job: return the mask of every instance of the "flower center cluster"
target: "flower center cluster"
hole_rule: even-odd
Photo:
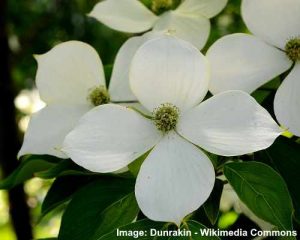
[[[154,109],[153,114],[154,117],[153,120],[158,130],[164,133],[166,133],[176,128],[177,122],[178,122],[179,114],[180,113],[178,108],[174,105],[169,103],[164,103],[166,104],[161,104],[158,108]]]
[[[97,106],[111,102],[110,101],[110,96],[105,86],[100,85],[100,86],[95,87],[91,89],[89,93],[88,100],[95,106]]]
[[[174,9],[180,4],[181,0],[152,0],[151,10],[158,15],[159,15],[166,11]]]
[[[294,38],[290,40],[289,40],[286,45],[285,48],[286,54],[289,58],[291,60],[295,62],[298,61],[300,61],[300,38]]]

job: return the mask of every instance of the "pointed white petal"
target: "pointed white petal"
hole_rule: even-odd
[[[284,49],[286,42],[291,38],[300,36],[300,0],[243,0],[242,5],[242,15],[245,22],[250,31],[267,42],[280,48]]]
[[[133,94],[130,88],[129,83],[129,68],[132,60],[138,48],[144,43],[148,40],[157,37],[157,35],[151,32],[147,33],[140,37],[133,37],[126,41],[119,51],[116,57],[112,74],[109,87],[110,96],[112,101],[133,101],[137,99]]]
[[[212,18],[213,17],[222,11],[225,7],[228,1],[226,0],[185,0],[176,10],[182,13],[191,15],[204,16],[208,18]]]
[[[274,102],[274,106],[275,114],[279,122],[291,132],[296,135],[300,137],[300,63],[297,63],[291,72],[283,82],[279,88],[276,94]]]
[[[159,140],[161,136],[152,122],[137,113],[133,110],[118,105],[109,104],[102,105],[93,109],[83,116],[78,125],[65,139],[62,150],[75,162],[79,165],[89,170],[96,172],[111,172],[116,171],[126,166],[131,162],[152,148]]]
[[[23,144],[21,149],[18,154],[18,157],[29,154],[44,154],[56,156],[62,158],[68,158],[61,150],[62,144],[65,137],[73,128],[77,123],[81,116],[89,110],[89,107],[85,105],[70,106],[66,105],[51,105],[47,106],[38,112],[33,114],[30,121],[29,126],[25,134]]]
[[[174,222],[179,226],[183,218],[187,215],[200,207],[206,200],[209,196],[213,188],[215,179],[215,173],[212,163],[204,153],[192,144],[184,140],[175,133],[171,133],[165,136],[159,144],[152,150],[142,166],[138,175],[135,190],[136,196],[139,206],[144,214],[149,218],[156,221]]]
[[[143,32],[150,29],[158,18],[149,10],[138,0],[104,0],[97,4],[89,15],[95,18],[99,21],[113,29],[120,31],[126,32],[133,33]]]
[[[199,16],[195,15],[185,15],[175,11],[169,11],[162,15],[155,25],[153,31],[160,31],[169,32],[173,35],[179,38],[187,41],[191,43],[199,49],[202,49],[206,43],[208,39],[210,31],[210,23],[207,18],[200,15]]]
[[[225,156],[231,156],[247,154],[269,147],[280,134],[282,131],[267,111],[263,108],[249,95],[241,91],[228,91],[214,96],[183,115],[178,124],[178,132],[192,142],[212,153]]]
[[[220,39],[210,47],[207,53],[207,57],[211,64],[212,71],[212,76],[210,84],[210,91],[214,94],[228,90],[242,90],[249,93],[253,92],[255,90],[270,80],[284,72],[291,67],[292,63],[286,56],[285,53],[265,43],[261,40],[251,35],[245,34],[231,34]]]
[[[130,83],[133,92],[141,103],[150,111],[164,103],[171,103],[183,110],[189,109],[199,103],[205,96],[207,92],[209,79],[209,69],[207,60],[198,50],[189,43],[171,36],[165,36],[147,42],[139,49],[133,59],[130,71]]]
[[[58,45],[45,54],[36,56],[38,67],[36,78],[36,83],[42,99],[44,101],[48,104],[59,103],[86,104],[88,95],[90,89],[96,86],[103,85],[105,86],[105,78],[102,63],[96,51],[90,46],[82,42],[74,41],[70,41]]]

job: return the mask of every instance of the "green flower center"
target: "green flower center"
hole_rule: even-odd
[[[100,86],[95,87],[91,89],[88,96],[88,100],[93,104],[91,105],[98,106],[104,104],[106,104],[110,102],[110,96],[105,86],[100,85]]]
[[[300,61],[300,38],[294,38],[290,40],[289,40],[286,45],[285,48],[286,55],[290,58],[289,59],[293,61],[293,62]]]
[[[161,104],[158,108],[154,109],[153,114],[154,117],[153,120],[158,130],[162,132],[162,133],[166,133],[176,128],[176,127],[180,113],[178,108],[174,105],[169,103],[163,103],[165,104]]]
[[[159,15],[166,11],[174,9],[180,4],[181,0],[152,0],[151,10],[158,15]]]

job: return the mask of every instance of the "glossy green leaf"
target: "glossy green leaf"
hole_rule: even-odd
[[[10,189],[16,186],[17,185],[22,183],[34,177],[37,172],[43,171],[47,170],[51,168],[61,161],[63,160],[61,159],[50,156],[48,156],[32,155],[25,158],[21,162],[17,169],[9,176],[7,178],[0,182],[0,189]]]
[[[94,181],[83,188],[74,195],[65,212],[62,218],[62,222],[58,239],[61,240],[83,240],[81,239],[89,240],[96,232],[99,226],[109,224],[104,221],[111,221],[105,217],[105,213],[111,211],[113,205],[116,204],[127,195],[133,192],[134,186],[134,181],[130,179],[116,178],[111,178],[107,177],[107,178]],[[134,219],[130,219],[129,223]]]
[[[40,178],[47,179],[51,179],[59,176],[74,175],[81,175],[94,174],[75,164],[72,160],[68,159],[64,159],[64,160],[60,162],[56,165],[51,168],[44,171],[39,172],[35,174],[35,176]]]
[[[267,98],[271,93],[271,91],[265,90],[259,90],[255,91],[255,92],[251,94],[255,99],[258,103],[262,103],[263,101],[267,99]]]
[[[42,204],[41,211],[41,218],[59,206],[67,202],[75,192],[93,180],[93,178],[91,177],[79,176],[63,176],[65,177],[60,177],[55,180],[48,191],[46,196]]]
[[[206,214],[212,225],[214,225],[216,222],[218,218],[219,212],[220,201],[223,189],[223,181],[216,179],[214,187],[212,192],[210,196],[203,206]]]
[[[239,162],[237,163],[229,163],[224,166],[224,174],[240,198],[249,208],[254,213],[260,218],[276,226],[281,230],[292,230],[292,212],[293,210],[290,196],[286,184],[280,175],[270,167],[265,164],[257,162]]]
[[[46,179],[50,179],[58,177],[67,176],[103,176],[118,177],[129,178],[133,178],[133,175],[129,172],[117,173],[119,174],[111,173],[106,173],[104,174],[92,172],[85,169],[74,163],[72,160],[68,159],[64,159],[56,165],[55,165],[48,169],[47,170],[36,173],[35,176],[41,178]]]
[[[135,199],[135,197],[134,193],[130,193],[104,210],[99,218],[99,223],[96,231],[94,235],[91,239],[91,240],[95,240],[104,235],[105,234],[110,232],[118,227],[123,226],[134,220],[138,214],[139,210],[139,208]]]
[[[257,154],[258,160],[266,160],[270,164],[275,167],[282,176],[287,184],[290,193],[293,200],[295,212],[294,213],[296,219],[300,222],[300,194],[299,187],[298,183],[300,183],[300,173],[299,175],[300,167],[300,144],[294,142],[293,140],[281,137],[268,149]]]

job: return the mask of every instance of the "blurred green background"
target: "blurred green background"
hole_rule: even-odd
[[[26,129],[30,114],[43,107],[43,103],[39,99],[37,92],[34,89],[34,79],[37,66],[32,54],[39,54],[44,53],[49,50],[58,43],[70,40],[79,40],[90,44],[97,50],[105,66],[112,64],[118,50],[130,35],[114,31],[93,19],[86,16],[91,10],[98,0],[30,0],[23,1],[17,0],[7,0],[6,9],[2,9],[5,13],[5,25],[9,49],[9,67],[15,99],[16,113],[15,117],[19,130],[18,138],[22,141],[22,134]],[[23,186],[26,194],[26,202],[30,210],[31,222],[35,238],[49,237],[57,235],[60,221],[60,213],[59,210],[55,216],[51,215],[39,222],[39,212],[41,204],[46,192],[52,181],[43,181],[36,178],[29,181]],[[245,32],[246,30],[239,13],[240,4],[240,0],[229,0],[229,4],[223,12],[212,20],[212,31],[208,43],[203,51],[205,52],[210,45],[218,38],[229,33],[238,32]],[[0,190],[0,240],[12,240],[16,239],[9,215],[8,193]],[[237,214],[231,211],[232,207],[230,204],[226,211],[230,211],[220,218],[220,227],[225,228],[234,223],[237,219]]]

